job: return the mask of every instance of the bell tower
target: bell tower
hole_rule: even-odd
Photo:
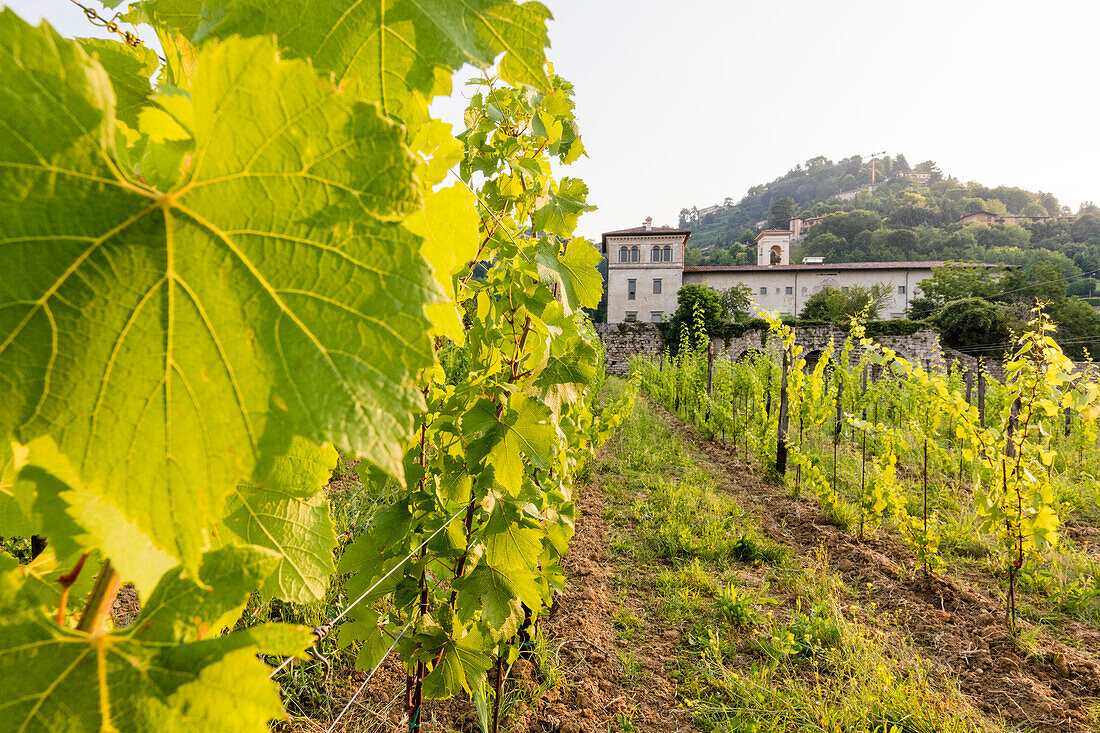
[[[789,230],[779,230],[769,229],[761,232],[756,236],[757,260],[757,266],[790,265],[790,244],[793,233]]]

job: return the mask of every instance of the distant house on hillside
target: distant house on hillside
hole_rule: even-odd
[[[840,193],[835,196],[836,199],[847,202],[854,200],[859,193],[865,191],[871,193],[877,188],[877,184],[875,185],[869,185]]]
[[[979,223],[991,225],[997,223],[998,215],[992,212],[981,210],[964,215],[958,219],[958,223],[965,224]]]
[[[965,224],[980,223],[990,225],[994,224],[1015,225],[1023,223],[1042,223],[1054,220],[1062,220],[1071,221],[1077,219],[1077,215],[1062,215],[1055,217],[1047,215],[1036,216],[1010,215],[1000,216],[984,210],[964,215],[958,219],[957,223]]]
[[[942,261],[837,263],[829,264],[820,261],[790,264],[791,230],[764,229],[756,238],[757,264],[745,266],[706,266],[684,267],[684,250],[691,234],[689,230],[655,227],[649,218],[643,226],[603,233],[601,250],[608,259],[607,322],[641,321],[660,322],[670,317],[677,309],[677,293],[683,284],[702,284],[723,290],[738,284],[748,286],[756,307],[783,315],[797,315],[809,297],[827,287],[843,289],[854,286],[884,285],[892,296],[877,316],[881,318],[904,318],[911,299],[920,296],[919,282],[932,276],[933,268],[945,265]]]
[[[929,183],[933,174],[925,172],[912,172],[898,174],[902,177],[912,178],[917,180],[921,183]]]
[[[798,243],[806,238],[809,229],[821,222],[828,215],[822,215],[813,217],[791,217],[789,226],[792,236],[792,243]]]
[[[698,216],[701,218],[709,214],[716,213],[720,209],[720,205],[712,205],[714,206],[709,206],[702,209],[698,209]]]
[[[1009,215],[997,218],[997,222],[1003,224],[1014,225],[1022,223],[1043,223],[1053,219],[1048,215],[1036,216]]]

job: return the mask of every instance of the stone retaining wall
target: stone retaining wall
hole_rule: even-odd
[[[659,359],[663,348],[660,332],[655,324],[642,322],[625,322],[616,324],[596,324],[596,328],[607,349],[606,370],[609,375],[627,375],[630,360],[637,354],[654,360]],[[878,343],[897,352],[902,357],[921,364],[927,369],[943,369],[946,362],[944,351],[941,347],[938,334],[931,330],[922,330],[912,334],[903,336],[887,335],[874,337]],[[821,351],[833,342],[838,352],[848,334],[833,326],[807,326],[795,328],[797,342],[803,347],[805,355],[813,359],[813,352]],[[733,337],[728,342],[714,338],[713,343],[714,354],[723,354],[735,360],[752,351],[768,352],[767,342],[774,341],[767,330],[750,330],[740,337]]]
[[[595,324],[596,329],[606,348],[605,370],[610,375],[625,376],[628,372],[630,359],[639,354],[654,359],[659,358],[663,348],[662,338],[660,332],[655,324],[644,322],[625,322],[612,324],[605,323]]]

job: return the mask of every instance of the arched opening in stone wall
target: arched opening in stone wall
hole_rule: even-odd
[[[746,348],[740,355],[736,357],[736,362],[750,362],[755,359],[762,358],[766,356],[763,351],[753,348]]]
[[[805,370],[810,373],[814,370],[824,354],[823,350],[819,349],[815,349],[808,352],[805,356],[806,363]]]
[[[774,265],[781,264],[782,260],[782,249],[780,245],[776,245],[771,248],[770,253],[770,264]]]

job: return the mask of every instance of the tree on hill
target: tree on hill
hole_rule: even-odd
[[[1058,200],[1052,193],[1039,192],[1038,202],[1044,208],[1049,216],[1057,216],[1060,212],[1061,208]]]
[[[958,216],[962,216],[975,213],[983,210],[987,207],[984,200],[978,197],[966,197],[959,199],[956,203],[956,209]]]
[[[849,242],[853,241],[856,235],[863,231],[872,231],[881,227],[881,217],[875,212],[864,210],[856,210],[849,212],[830,214],[812,230],[814,235],[830,233]]]
[[[777,229],[786,229],[789,225],[790,219],[794,216],[796,205],[795,199],[789,197],[783,197],[775,201],[770,208],[767,224],[768,228]]]
[[[942,172],[934,161],[930,160],[927,160],[920,163],[915,167],[914,171],[918,173],[926,173],[931,175],[930,180],[934,182],[942,180]]]
[[[902,174],[909,173],[911,169],[904,155],[905,154],[899,154],[893,158],[893,166],[897,173]]]
[[[1079,243],[1086,242],[1100,243],[1100,215],[1090,212],[1082,215],[1072,223],[1070,230],[1074,241]]]
[[[887,220],[890,225],[896,227],[904,227],[913,228],[934,223],[939,218],[937,212],[925,206],[907,205],[899,208],[892,213]]]
[[[972,297],[952,301],[938,310],[930,320],[938,328],[943,343],[951,348],[982,346],[1007,343],[1011,336],[1009,326],[1011,318],[1005,306],[977,297]],[[996,356],[991,352],[985,356]]]

